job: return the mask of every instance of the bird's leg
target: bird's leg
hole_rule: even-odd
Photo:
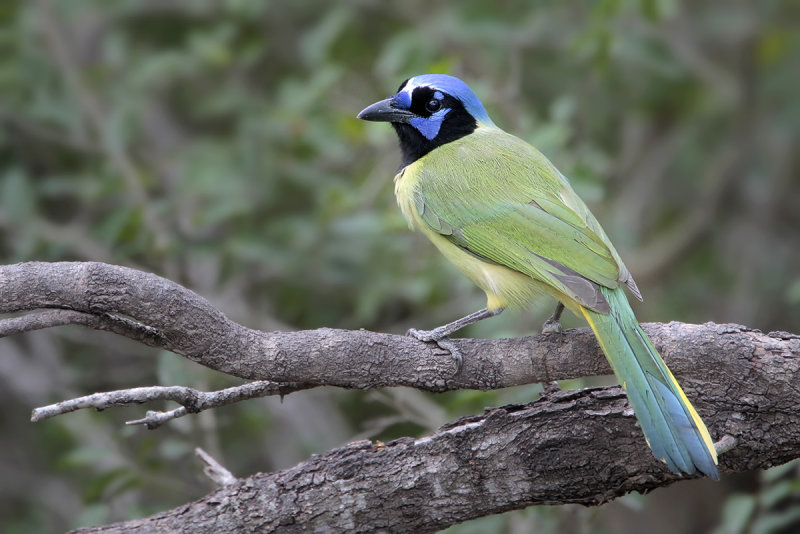
[[[503,307],[493,311],[483,309],[431,330],[421,330],[412,328],[407,331],[406,335],[425,342],[435,341],[439,347],[448,351],[456,358],[457,363],[456,374],[460,371],[463,363],[463,358],[456,346],[447,337],[458,330],[475,323],[481,320],[499,315],[503,311]]]
[[[438,341],[463,328],[484,319],[498,315],[504,310],[501,308],[494,311],[490,311],[486,308],[478,311],[458,319],[450,323],[438,327],[432,330],[420,330],[412,328],[408,330],[407,335],[422,341]]]
[[[562,327],[560,322],[560,318],[564,310],[564,306],[562,302],[559,301],[552,315],[545,322],[542,327],[542,334],[561,333],[562,331]]]

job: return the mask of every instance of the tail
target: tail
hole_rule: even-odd
[[[672,471],[679,473],[695,474],[698,470],[713,479],[719,480],[716,452],[706,427],[648,337],[637,322],[622,288],[612,289],[600,287],[612,310],[606,316],[584,308],[581,311],[594,332],[615,373],[625,389],[630,403],[643,430],[646,439],[655,456],[665,462]]]

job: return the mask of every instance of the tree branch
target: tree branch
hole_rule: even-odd
[[[470,388],[483,390],[611,372],[590,331],[577,331],[570,336],[550,335],[498,340],[454,339],[464,358],[464,367],[455,377],[455,359],[432,343],[424,343],[408,337],[374,332],[324,329],[295,332],[260,332],[233,322],[202,297],[179,285],[156,275],[123,267],[94,262],[30,263],[0,266],[0,313],[15,313],[39,310],[31,319],[16,318],[0,321],[0,336],[50,325],[71,323],[114,332],[150,346],[172,351],[208,367],[240,378],[315,386],[326,385],[364,389],[391,386],[408,386],[430,391]],[[42,314],[44,308],[58,309],[60,313]]]
[[[226,486],[234,484],[239,480],[227,469],[200,447],[195,448],[195,453],[204,465],[204,473],[213,481],[220,486]]]
[[[632,491],[645,492],[684,478],[670,472],[650,454],[620,386],[553,393],[531,404],[500,407],[445,425],[436,434],[418,439],[404,438],[385,444],[361,440],[319,456],[284,471],[254,475],[215,491],[195,502],[139,520],[85,529],[79,532],[111,534],[157,532],[233,533],[238,532],[369,532],[384,530],[395,532],[433,532],[459,522],[530,505],[573,503],[595,506]],[[741,332],[704,339],[690,336],[686,338],[728,381],[709,381],[696,404],[714,435],[726,434],[719,444],[723,472],[743,471],[780,464],[800,455],[800,392],[793,381],[800,370],[800,338],[778,335],[752,353],[753,346],[738,348]],[[751,370],[739,375],[741,365]],[[763,396],[768,384],[771,396]]]
[[[145,418],[126,422],[130,425],[145,425],[149,429],[154,429],[166,422],[187,415],[249,399],[275,395],[283,396],[292,392],[308,388],[297,384],[280,384],[268,381],[257,381],[212,392],[204,392],[184,386],[157,386],[133,388],[124,390],[97,393],[34,409],[30,421],[35,422],[82,409],[92,408],[101,410],[114,406],[123,406],[133,404],[140,404],[157,400],[169,400],[179,403],[182,407],[165,412],[148,411]]]
[[[680,480],[650,455],[621,387],[547,393],[538,402],[502,407],[446,425],[435,434],[418,439],[405,438],[386,444],[362,441],[322,454],[283,472],[255,475],[232,483],[195,502],[141,520],[89,529],[85,532],[248,532],[336,530],[370,531],[381,530],[428,532],[476,517],[537,504],[578,503],[589,505],[605,502],[630,491],[644,491]],[[29,263],[0,267],[0,314],[56,308],[70,313],[29,315],[0,322],[0,332],[28,331],[33,325],[62,324],[67,321],[117,332],[150,345],[170,349],[212,368],[238,376],[306,387],[325,384],[363,388],[403,385],[429,390],[464,388],[481,389],[607,373],[609,369],[589,329],[572,330],[564,334],[500,340],[456,340],[465,360],[462,371],[453,377],[454,359],[428,345],[406,337],[369,332],[324,329],[291,333],[254,331],[231,321],[201,297],[165,279],[139,271],[97,263]],[[714,437],[720,439],[722,473],[772,466],[800,456],[800,387],[800,336],[783,332],[765,333],[735,325],[645,324],[645,328],[681,383]]]

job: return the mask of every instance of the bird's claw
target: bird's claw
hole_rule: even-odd
[[[560,320],[554,320],[552,317],[543,324],[541,332],[543,334],[561,334],[563,331],[562,326]]]
[[[420,330],[415,328],[411,328],[406,332],[406,336],[412,337],[423,342],[438,341],[439,338],[435,337],[435,330]]]
[[[455,343],[446,336],[438,335],[436,329],[427,331],[412,328],[407,331],[406,335],[408,336],[424,342],[432,342],[436,343],[438,347],[450,353],[456,359],[456,369],[454,375],[459,373],[463,365],[463,358],[460,351],[456,346]]]
[[[436,341],[437,345],[441,348],[448,351],[456,360],[456,369],[454,375],[459,373],[461,371],[463,364],[463,359],[462,355],[460,351],[456,346],[454,342],[448,338],[443,338]]]

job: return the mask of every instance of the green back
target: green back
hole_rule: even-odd
[[[468,136],[437,148],[416,163],[415,206],[422,219],[430,228],[446,237],[453,243],[488,261],[503,265],[543,282],[582,305],[602,313],[608,313],[608,306],[598,286],[617,288],[620,282],[626,283],[640,297],[632,278],[597,221],[560,172],[535,148],[516,137],[495,128],[481,127]]]

